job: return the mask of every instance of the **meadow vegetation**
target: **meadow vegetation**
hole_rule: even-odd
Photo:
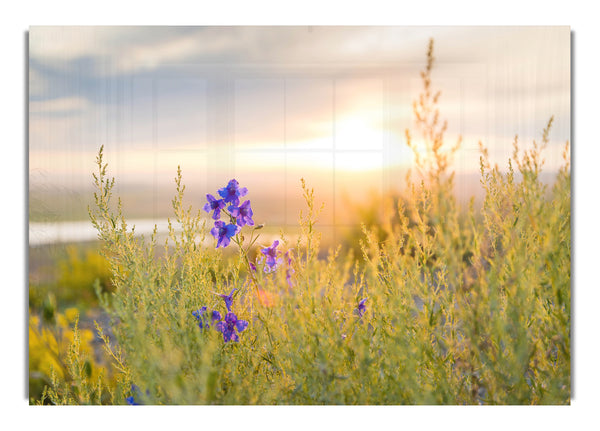
[[[444,140],[445,126],[436,107],[440,94],[432,91],[433,45],[431,41],[423,74],[423,93],[413,106],[418,131],[426,144],[425,153],[413,146],[412,132],[406,131],[407,144],[415,151],[415,171],[406,176],[404,192],[388,197],[360,225],[355,247],[331,247],[323,259],[317,222],[322,205],[314,201],[313,188],[301,181],[306,207],[299,216],[300,236],[293,243],[282,234],[277,244],[260,242],[261,225],[254,225],[250,205],[241,202],[253,193],[224,177],[224,187],[195,208],[183,206],[184,187],[182,171],[176,173],[172,226],[167,241],[158,243],[156,234],[137,238],[111,195],[115,180],[109,177],[101,148],[97,160],[95,206],[89,213],[103,246],[103,255],[110,272],[110,286],[95,282],[99,301],[109,317],[109,325],[95,324],[96,338],[102,339],[103,357],[92,349],[92,331],[79,329],[74,310],[68,316],[49,310],[46,317],[30,312],[30,370],[46,375],[44,389],[31,403],[68,404],[570,404],[571,373],[570,267],[571,257],[569,146],[565,146],[563,165],[551,187],[540,181],[544,148],[549,142],[550,120],[543,131],[541,141],[521,152],[517,137],[506,167],[490,166],[486,148],[481,144],[480,181],[485,193],[482,205],[459,206],[453,194],[452,159],[461,141],[448,148]],[[81,262],[71,256],[71,278],[85,278]],[[200,246],[205,238],[213,237],[215,247]],[[205,222],[206,211],[212,216],[213,226]]]

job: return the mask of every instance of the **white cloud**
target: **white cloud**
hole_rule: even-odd
[[[29,104],[29,114],[67,114],[80,113],[89,107],[89,102],[85,99],[81,97],[65,97],[63,98],[59,98],[36,101],[31,101]]]
[[[48,80],[42,73],[33,68],[29,68],[28,71],[29,78],[28,87],[29,97],[38,97],[42,96],[47,93],[50,87]]]
[[[29,32],[29,54],[31,58],[46,61],[67,61],[86,56],[93,55],[106,55],[107,49],[111,47],[108,42],[124,32],[119,27],[109,28],[86,26],[71,26],[67,27],[57,26],[32,26]]]
[[[77,59],[88,58],[108,67],[95,68],[94,73],[127,73],[159,67],[167,63],[182,63],[204,62],[213,63],[270,64],[326,62],[346,61],[365,62],[404,58],[408,55],[414,59],[422,57],[427,38],[425,33],[440,32],[433,28],[429,30],[406,27],[332,27],[199,27],[195,28],[179,27],[165,27],[33,26],[29,34],[29,53],[32,58],[56,67]],[[415,38],[422,42],[415,44]]]
[[[240,28],[226,31],[200,27],[191,30],[184,27],[117,27],[83,26],[53,27],[35,26],[30,29],[29,38],[29,54],[31,58],[54,67],[62,67],[71,61],[84,58],[92,59],[96,64],[104,66],[92,69],[96,75],[110,74],[133,73],[138,71],[152,69],[171,63],[189,62],[206,56],[223,57],[234,51],[241,53],[245,52],[245,46],[252,40],[246,30],[243,38],[239,36]]]

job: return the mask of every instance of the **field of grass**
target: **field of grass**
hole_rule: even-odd
[[[454,194],[453,154],[458,145],[447,145],[430,77],[433,60],[431,45],[423,75],[423,95],[414,105],[418,131],[428,145],[424,154],[415,150],[415,171],[404,179],[404,190],[355,210],[356,227],[335,243],[323,248],[318,230],[322,203],[315,202],[313,185],[301,183],[305,206],[300,215],[297,236],[280,235],[277,243],[259,238],[266,227],[249,222],[248,217],[263,220],[266,215],[240,213],[244,199],[251,199],[254,192],[223,177],[223,194],[205,191],[225,200],[219,219],[207,223],[202,201],[191,207],[184,204],[185,187],[178,172],[171,221],[182,229],[172,229],[165,241],[135,237],[113,195],[114,179],[110,178],[101,148],[97,160],[95,201],[89,214],[102,243],[102,256],[71,250],[60,259],[65,262],[59,286],[63,289],[64,311],[57,308],[52,285],[30,296],[30,398],[32,404],[403,404],[570,404],[571,393],[571,191],[569,145],[565,146],[563,166],[550,186],[542,180],[543,154],[553,119],[546,124],[539,141],[523,152],[517,139],[504,167],[490,166],[485,146],[481,145],[480,178],[483,200],[462,205]],[[78,325],[77,308],[84,310],[91,304],[104,310],[94,329]],[[77,286],[82,286],[98,295],[82,298]],[[413,133],[406,131],[409,147]],[[208,239],[214,246],[200,246]],[[79,292],[69,300],[68,291]]]

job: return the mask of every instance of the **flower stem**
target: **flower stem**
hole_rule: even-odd
[[[258,283],[255,277],[249,261],[248,254],[249,249],[254,243],[258,239],[258,235],[253,241],[254,233],[254,229],[250,239],[250,243],[245,250],[242,243],[243,236],[240,236],[240,233],[236,234],[234,240],[240,250],[240,254],[244,261],[252,282],[256,290],[257,296],[259,291]],[[229,217],[232,224],[236,224],[236,220],[226,209],[221,210]]]
[[[241,257],[242,257],[248,271],[251,280],[256,290],[257,294],[259,290],[258,283],[254,275],[252,268],[251,268],[248,256],[247,251],[242,245],[240,235],[236,234],[234,241],[238,246],[240,253]]]

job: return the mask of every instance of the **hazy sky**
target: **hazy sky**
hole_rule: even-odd
[[[549,170],[557,167],[564,142],[570,138],[570,31],[568,27],[31,27],[29,35],[29,148],[30,188],[49,183],[72,189],[90,185],[95,153],[103,144],[116,181],[157,186],[171,183],[179,164],[187,181],[209,191],[235,177],[253,186],[286,188],[304,176],[331,193],[366,185],[380,191],[401,185],[404,170],[412,163],[412,153],[406,148],[404,134],[407,127],[415,134],[411,104],[421,90],[419,72],[425,66],[428,38],[435,38],[433,87],[442,91],[440,102],[441,115],[448,120],[447,143],[452,144],[460,133],[464,142],[453,166],[460,172],[478,172],[478,140],[489,147],[492,160],[504,166],[511,153],[513,137],[518,134],[524,146],[541,139],[541,133],[551,115],[556,117],[546,158]]]

